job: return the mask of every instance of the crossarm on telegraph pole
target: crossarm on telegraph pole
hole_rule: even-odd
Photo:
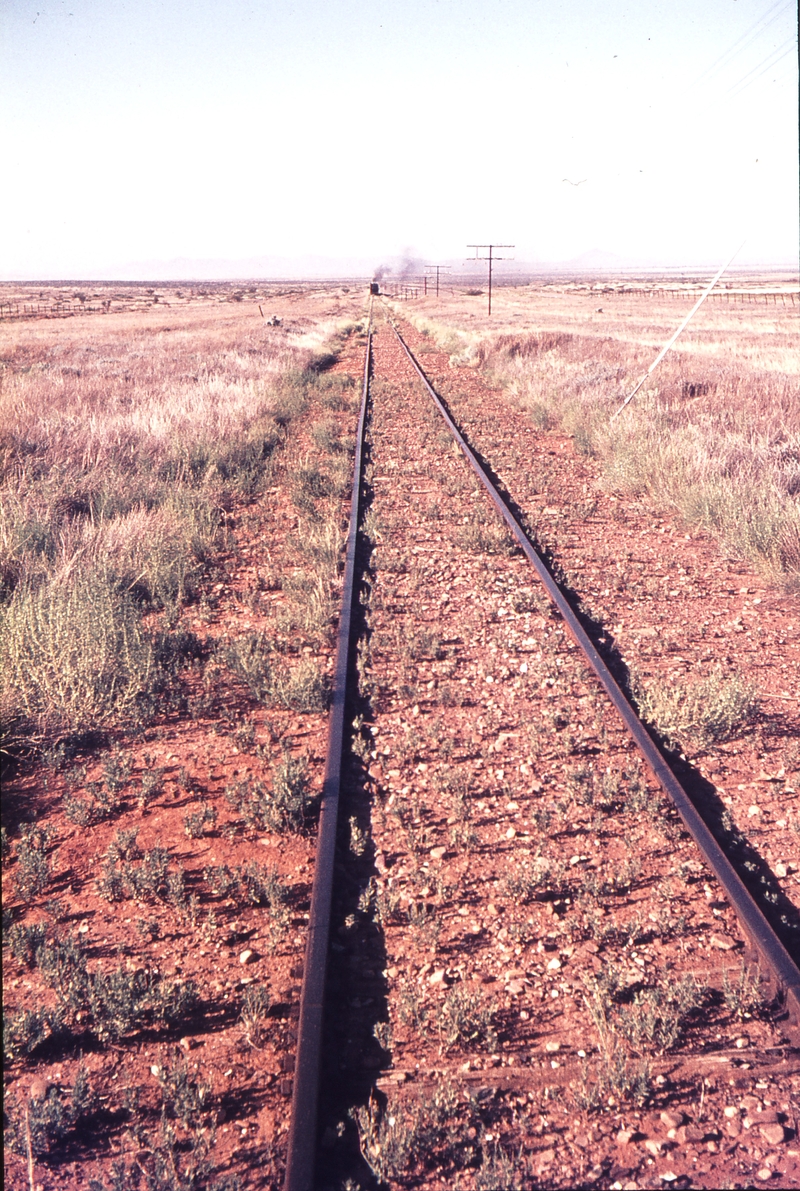
[[[444,272],[449,271],[450,266],[440,265],[429,265],[425,266],[426,272],[431,276],[435,271],[436,281],[436,296],[439,297],[439,284],[440,272]]]
[[[483,245],[471,244],[467,246],[476,250],[475,260],[488,260],[488,314],[491,315],[492,303],[492,286],[493,262],[499,260],[514,259],[512,258],[498,257],[493,255],[496,248],[514,248],[516,245],[504,244],[485,244]],[[488,251],[488,256],[479,256],[478,254],[481,250]]]

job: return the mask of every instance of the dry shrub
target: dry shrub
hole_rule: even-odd
[[[120,595],[101,573],[75,576],[70,583],[45,584],[37,591],[19,589],[2,615],[2,705],[10,722],[26,721],[42,739],[55,733],[78,732],[99,728],[131,716],[154,676],[153,650],[140,627],[138,615],[130,600]]]
[[[634,694],[640,713],[659,733],[673,747],[690,738],[702,746],[733,737],[757,713],[758,701],[754,686],[735,675],[727,677],[721,667],[707,678],[686,686],[668,685],[661,681],[634,676]]]
[[[477,360],[482,365],[499,356],[504,357],[508,360],[534,358],[556,349],[564,349],[573,343],[575,336],[569,333],[554,332],[537,334],[501,334],[489,341],[482,342],[477,349]]]
[[[246,684],[254,698],[266,704],[300,712],[322,711],[327,707],[328,697],[327,684],[317,665],[309,658],[304,658],[292,667],[280,667],[273,664],[273,643],[263,634],[246,634],[228,642],[224,649],[224,659],[229,668]]]

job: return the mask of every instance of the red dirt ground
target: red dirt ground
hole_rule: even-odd
[[[767,1013],[739,1016],[722,1001],[723,968],[738,976],[745,956],[736,922],[669,807],[642,772],[625,735],[542,597],[523,558],[507,553],[488,504],[447,442],[445,429],[385,327],[376,340],[371,476],[377,532],[362,693],[370,702],[355,785],[371,803],[350,832],[363,901],[336,927],[332,965],[337,1018],[330,1070],[342,1084],[378,1084],[400,1121],[404,1106],[450,1082],[469,1144],[519,1155],[529,1186],[798,1186],[800,1065]],[[191,676],[194,719],[178,712],[118,746],[132,763],[122,814],[86,831],[69,822],[60,809],[64,772],[18,771],[5,793],[54,829],[52,884],[18,921],[58,921],[57,930],[86,941],[92,965],[145,967],[199,985],[203,1011],[177,1034],[158,1030],[104,1047],[79,1038],[72,1049],[8,1067],[5,1096],[16,1105],[50,1086],[70,1086],[82,1061],[102,1102],[99,1124],[57,1162],[37,1163],[34,1178],[43,1188],[80,1187],[140,1152],[125,1107],[125,1089],[140,1088],[143,1120],[155,1130],[160,1104],[157,1069],[185,1060],[190,1076],[210,1085],[214,1172],[238,1174],[247,1189],[279,1185],[314,848],[313,836],[246,831],[224,796],[226,787],[247,777],[270,779],[284,746],[306,759],[312,788],[320,788],[326,717],[263,708],[223,669]],[[425,350],[419,358],[474,445],[490,462],[627,664],[674,680],[722,666],[757,681],[763,709],[735,740],[686,759],[712,814],[728,813],[792,919],[798,901],[800,610],[759,577],[653,510],[603,492],[598,473],[565,436],[537,432],[506,397],[469,370],[452,371],[445,355]],[[292,471],[308,457],[324,467],[309,427],[331,410],[312,407],[294,429],[272,489],[258,502],[231,512],[230,543],[200,605],[186,610],[184,628],[211,639],[274,628],[287,593],[270,589],[267,573],[286,575],[303,563],[292,540],[299,518],[290,496]],[[707,992],[672,1049],[620,1043],[631,1070],[649,1060],[654,1083],[645,1104],[602,1088],[590,1112],[604,1050],[587,1008],[592,978],[613,972],[626,999],[693,974]],[[199,899],[194,922],[165,904],[107,903],[95,892],[103,854],[119,829],[133,827],[140,847],[165,846]],[[207,865],[272,866],[290,891],[290,925],[273,943],[270,911],[213,895],[202,875]],[[473,1173],[433,1149],[389,1184],[412,1187],[473,1186]],[[448,1040],[445,1002],[459,988],[474,994],[491,1019],[481,1041]],[[3,975],[6,1006],[33,1007],[47,996],[34,973],[7,955]],[[265,985],[273,1003],[262,1040],[253,1046],[239,1020],[243,992],[250,981]],[[295,635],[289,657],[332,667],[330,642]],[[217,808],[217,826],[202,839],[187,838],[183,820],[205,802]],[[143,770],[163,769],[163,793],[141,808],[136,794]],[[335,369],[360,379],[363,345],[352,339]],[[520,881],[540,854],[552,871],[525,894]],[[24,1157],[7,1158],[8,1186],[28,1187]],[[356,389],[336,416],[344,432],[353,433]],[[13,864],[4,866],[4,903],[16,908]],[[87,781],[101,779],[104,758],[86,757]],[[136,926],[152,919],[159,937],[148,943]],[[330,1108],[332,1179],[338,1118]],[[404,326],[410,345],[427,349],[426,341]]]
[[[370,626],[369,775],[375,787],[371,827],[377,875],[373,887],[383,938],[356,920],[342,940],[353,964],[385,953],[387,1009],[353,995],[345,1071],[376,1063],[362,1020],[371,1016],[389,1068],[380,1080],[396,1122],[412,1100],[450,1081],[469,1129],[468,1088],[506,1088],[478,1129],[511,1154],[522,1148],[530,1185],[662,1186],[662,1176],[683,1186],[747,1185],[752,1178],[797,1186],[796,1119],[799,1066],[766,1016],[737,1017],[723,1002],[724,971],[738,976],[744,951],[737,923],[673,812],[640,771],[627,737],[547,608],[523,559],[474,549],[464,529],[495,518],[388,330],[376,336],[371,507],[378,527]],[[606,611],[621,658],[650,672],[734,664],[748,674],[782,644],[791,639],[791,613],[759,578],[720,558],[714,542],[687,538],[649,511],[606,496],[567,438],[538,433],[476,374],[451,373],[445,356],[427,350],[420,361],[443,386],[456,417],[546,539],[578,592]],[[669,1054],[641,1041],[625,1050],[631,1065],[648,1057],[657,1080],[645,1106],[605,1092],[595,1113],[581,1108],[602,1066],[602,1045],[587,1011],[587,979],[612,970],[634,996],[692,975],[707,991]],[[791,692],[779,664],[766,684],[762,717],[733,742],[696,759],[700,774],[713,772],[735,812],[739,786],[760,790],[759,828],[797,806],[783,747],[794,723],[783,697]],[[447,1000],[455,989],[470,991],[490,1014],[496,1037],[478,1046],[447,1039]],[[457,1170],[439,1153],[388,1179],[392,1186],[451,1186]],[[524,902],[513,877],[540,853],[562,875]],[[755,855],[789,857],[787,823],[755,836],[748,817],[747,842]],[[615,598],[587,583],[587,572],[605,572],[621,558],[630,564],[615,580]],[[778,1148],[765,1144],[750,1104],[784,1127]],[[716,595],[735,581],[737,597],[715,618]],[[418,349],[426,343],[404,324],[403,331]],[[703,634],[696,599],[712,628]],[[580,512],[596,502],[588,529]],[[642,586],[651,575],[659,580],[655,592]],[[789,896],[796,882],[778,877]]]

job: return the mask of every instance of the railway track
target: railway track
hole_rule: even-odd
[[[738,1116],[723,1116],[732,1088],[762,1088],[795,1072],[783,1039],[800,1043],[800,972],[658,748],[489,472],[470,447],[397,327],[382,315],[375,346],[368,335],[326,773],[299,1022],[286,1183],[288,1190],[333,1185],[343,1169],[394,1185],[427,1186],[448,1186],[460,1166],[483,1186],[528,1185],[515,1177],[568,1186],[576,1178],[603,1185],[676,1171],[678,1142],[687,1171],[714,1186],[716,1157],[743,1130]],[[360,523],[370,539],[358,664],[359,690],[354,691]],[[791,1137],[792,1123],[782,1110],[760,1105],[773,1139],[758,1133],[764,1153]],[[735,1141],[742,1166],[763,1160]],[[773,1004],[769,1017],[756,1009],[757,991]],[[337,902],[334,875],[350,887]],[[324,1009],[329,961],[334,986]]]

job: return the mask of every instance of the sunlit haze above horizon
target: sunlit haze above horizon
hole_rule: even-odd
[[[238,0],[2,0],[1,94],[3,171],[0,277],[16,279],[151,276],[191,276],[189,262],[229,262],[246,276],[245,261],[275,256],[301,271],[313,256],[355,272],[405,254],[429,261],[466,259],[468,243],[509,242],[519,262],[563,262],[600,252],[626,266],[719,265],[746,239],[738,264],[793,264],[798,256],[797,10],[791,0],[637,0],[569,0],[297,0],[293,3]]]

